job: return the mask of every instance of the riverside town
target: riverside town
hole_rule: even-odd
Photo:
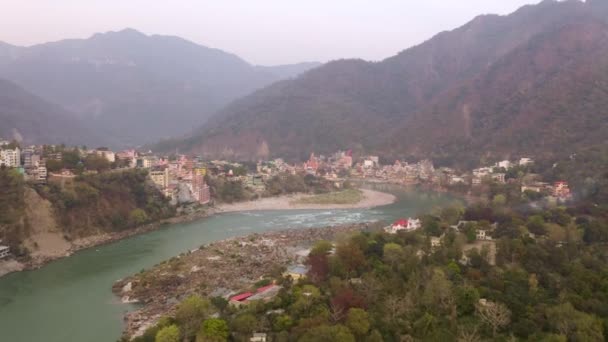
[[[283,1],[60,1],[22,0],[3,2],[0,36],[0,342],[608,342],[608,0],[567,0]]]

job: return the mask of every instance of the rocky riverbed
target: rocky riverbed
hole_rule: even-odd
[[[142,272],[117,282],[113,285],[113,292],[125,302],[138,302],[143,305],[140,309],[129,313],[125,317],[126,326],[125,335],[134,336],[141,334],[162,316],[173,313],[180,300],[192,294],[199,294],[205,296],[228,296],[250,287],[256,282],[265,277],[278,276],[288,265],[300,262],[307,256],[307,251],[317,240],[332,240],[340,235],[362,230],[375,228],[375,224],[357,224],[353,225],[308,229],[294,229],[256,234],[219,241],[173,258]]]

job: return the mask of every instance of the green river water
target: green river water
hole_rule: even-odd
[[[301,210],[228,213],[213,216],[196,222],[172,225],[163,229],[130,238],[106,245],[78,252],[70,257],[53,262],[38,270],[14,273],[0,278],[0,342],[81,342],[114,342],[120,337],[123,326],[123,314],[134,307],[123,303],[111,293],[111,286],[115,281],[184,252],[211,242],[235,236],[265,231],[309,227],[320,227],[345,223],[395,219],[423,212],[452,200],[444,195],[413,190],[409,191],[392,188],[382,188],[398,195],[398,201],[391,205],[370,209],[336,210]]]

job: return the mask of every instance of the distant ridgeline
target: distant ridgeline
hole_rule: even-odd
[[[153,184],[146,182],[147,172],[140,170],[131,170],[85,175],[58,182],[51,181],[45,185],[30,185],[25,183],[22,176],[14,169],[2,169],[0,171],[0,186],[3,190],[0,194],[0,238],[5,243],[10,245],[16,254],[27,254],[26,245],[32,248],[29,244],[23,244],[40,230],[58,234],[67,241],[102,233],[124,231],[151,222],[173,216],[175,210]],[[48,206],[40,205],[35,208],[27,208],[40,202],[44,204],[51,202]],[[48,214],[51,222],[46,222],[39,217]],[[31,222],[36,219],[36,226]]]
[[[552,156],[574,153],[588,145],[607,143],[608,115],[608,36],[608,11],[605,1],[544,1],[538,5],[526,6],[507,16],[480,16],[460,28],[439,34],[428,41],[379,62],[367,62],[360,60],[341,60],[328,63],[291,80],[276,83],[230,104],[190,137],[174,141],[165,141],[160,148],[239,160],[278,157],[302,161],[312,152],[323,154],[352,149],[355,154],[376,154],[386,159],[432,159],[436,164],[448,166],[473,166],[485,157],[506,158],[517,155]]]

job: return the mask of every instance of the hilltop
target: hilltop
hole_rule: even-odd
[[[74,117],[84,120],[91,127],[110,138],[114,145],[123,146],[155,141],[162,137],[183,134],[190,131],[193,123],[202,124],[212,113],[233,100],[281,79],[290,78],[318,65],[318,62],[274,67],[257,67],[231,53],[197,44],[175,36],[147,35],[133,29],[125,29],[117,32],[98,33],[87,39],[69,39],[26,47],[20,47],[0,42],[0,77],[11,81],[49,102],[57,104]]]
[[[349,149],[362,153],[375,153],[387,159],[431,157],[445,164],[475,164],[481,156],[507,157],[511,155],[532,153],[549,155],[573,151],[583,144],[600,144],[605,142],[607,84],[605,55],[608,49],[606,36],[608,11],[601,1],[548,1],[532,6],[526,6],[507,16],[487,15],[478,17],[460,28],[439,34],[427,41],[380,62],[373,63],[360,60],[338,60],[310,71],[293,80],[278,82],[230,104],[198,131],[185,138],[164,142],[157,147],[162,150],[178,149],[208,156],[252,160],[278,156],[303,160],[312,152],[327,153],[340,149]]]

